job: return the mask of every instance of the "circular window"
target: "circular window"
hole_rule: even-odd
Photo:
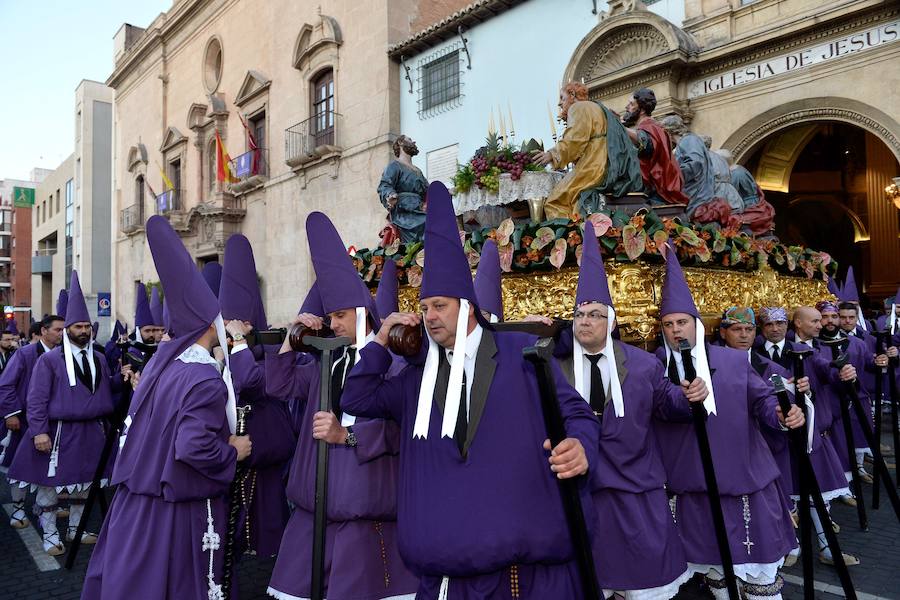
[[[223,55],[221,43],[218,38],[213,37],[208,41],[204,55],[203,72],[205,86],[210,93],[215,92],[221,80],[223,60]]]

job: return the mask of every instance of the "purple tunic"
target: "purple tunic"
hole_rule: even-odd
[[[617,417],[609,402],[603,414],[597,461],[589,469],[596,518],[595,529],[598,533],[593,542],[593,555],[601,588],[612,590],[635,590],[665,586],[675,581],[686,571],[684,550],[672,517],[664,487],[666,478],[659,445],[653,432],[653,421],[690,421],[690,409],[680,387],[672,385],[666,377],[663,367],[652,354],[617,341],[614,345],[624,404],[624,417]],[[573,375],[573,360],[565,360],[560,363],[567,378]]]
[[[872,403],[868,391],[874,389],[874,347],[870,348],[867,342],[854,336],[850,336],[846,352],[850,362],[856,369],[859,383],[857,387],[860,403],[869,421],[870,428],[873,428],[872,411]],[[855,408],[849,407],[853,439],[852,444],[853,448],[860,449],[868,448],[868,443],[865,438]],[[838,421],[832,431],[832,436],[837,440],[834,445],[846,447],[847,442],[841,422]],[[839,392],[832,395],[832,411],[839,419],[843,419],[840,405],[842,394]],[[826,346],[823,350],[825,357],[831,360],[831,349]],[[845,464],[845,470],[849,470],[849,466],[846,451],[842,454]]]
[[[398,507],[400,554],[413,572],[422,577],[419,598],[434,598],[442,577],[450,577],[450,593],[465,598],[507,598],[510,568],[517,565],[535,576],[521,588],[524,598],[574,598],[583,595],[574,573],[573,550],[561,502],[558,484],[548,465],[548,453],[541,449],[546,433],[534,369],[522,359],[522,350],[536,341],[531,335],[483,331],[482,348],[489,338],[495,349],[479,355],[471,393],[475,407],[476,388],[485,385],[481,417],[473,407],[469,428],[468,454],[462,456],[455,440],[441,437],[442,410],[433,402],[427,439],[412,439],[423,369],[412,365],[397,377],[385,378],[392,361],[388,350],[372,342],[361,351],[362,359],[350,373],[341,403],[352,414],[393,419],[400,424],[400,469]],[[553,367],[560,404],[569,437],[577,438],[585,449],[590,464],[596,464],[599,426],[589,406],[565,380],[555,362]],[[586,495],[584,506],[588,523],[594,522]]]
[[[398,553],[396,537],[399,430],[395,423],[381,419],[358,418],[352,427],[358,442],[356,449],[332,444],[329,450],[326,544],[326,595],[337,600],[383,598],[415,593],[418,581],[406,568]],[[289,472],[286,494],[295,507],[284,533],[270,584],[272,590],[298,597],[309,597],[311,586],[312,541],[316,474],[316,440],[311,436],[313,416],[317,412],[320,386],[318,359],[298,361],[294,352],[265,356],[267,392],[270,396],[292,401],[302,414],[298,441]]]
[[[226,388],[216,368],[208,364],[185,363],[176,359],[161,374],[154,390],[149,393],[130,426],[113,475],[113,483],[119,487],[106,519],[86,574],[82,595],[83,600],[117,600],[134,596],[135,590],[140,590],[141,597],[174,600],[207,600],[210,552],[203,549],[204,534],[209,530],[208,519],[212,515],[214,533],[219,535],[219,543],[213,551],[213,581],[220,584],[226,523],[227,504],[226,495],[235,472],[236,450],[228,444],[229,430],[225,412]]]
[[[751,563],[766,564],[780,561],[796,544],[788,506],[778,484],[780,473],[760,431],[763,427],[780,432],[780,426],[775,410],[777,403],[773,390],[751,367],[745,352],[708,344],[707,352],[718,413],[707,418],[707,428],[730,547],[735,565]],[[684,542],[688,562],[704,565],[721,564],[710,515],[705,482],[696,437],[691,424],[656,423],[657,433],[668,478],[668,489],[676,495],[675,506],[676,520]],[[661,347],[657,352],[662,361],[666,359]],[[749,508],[749,520],[745,518],[744,508]],[[752,546],[744,546],[748,536]]]
[[[6,435],[5,418],[15,415],[20,419],[20,429],[11,433],[9,444],[5,450],[0,466],[8,468],[11,464],[19,445],[28,426],[26,414],[28,391],[32,373],[37,360],[45,351],[42,344],[38,342],[19,349],[10,360],[0,377],[0,418],[5,419],[0,425],[0,439]]]
[[[78,377],[74,388],[69,385],[62,346],[41,355],[35,364],[29,387],[26,410],[28,417],[28,428],[9,469],[9,478],[23,484],[61,488],[65,487],[71,491],[88,487],[94,475],[105,442],[106,430],[103,418],[111,414],[115,404],[111,388],[109,370],[101,353],[93,352],[96,371],[96,389],[93,393]],[[34,447],[33,438],[39,434],[48,434],[54,447],[58,447],[58,462],[55,475],[48,475],[51,453],[40,452]],[[111,469],[112,459],[106,468]]]
[[[262,360],[256,360],[250,348],[231,354],[230,364],[234,386],[239,406],[253,406],[247,418],[247,430],[253,445],[253,451],[246,461],[251,470],[245,485],[246,492],[254,490],[249,500],[249,511],[244,511],[241,516],[242,525],[239,529],[242,542],[258,555],[271,556],[277,553],[289,515],[289,511],[285,491],[284,473],[293,453],[296,441],[288,409],[284,402],[265,394],[265,368]],[[249,540],[245,539],[249,530]],[[249,528],[246,520],[249,515]]]

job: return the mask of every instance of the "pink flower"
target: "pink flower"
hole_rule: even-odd
[[[599,212],[589,215],[588,219],[592,224],[594,228],[596,237],[602,236],[607,232],[612,225],[612,222],[609,216]]]
[[[550,254],[550,262],[556,269],[560,269],[566,258],[566,253],[568,245],[565,239],[560,238],[556,240]]]

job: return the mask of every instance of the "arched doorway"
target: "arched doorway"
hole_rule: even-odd
[[[801,122],[781,129],[756,142],[753,148],[741,158],[741,163],[751,171],[776,211],[776,234],[787,243],[804,245],[829,252],[840,264],[839,277],[843,278],[848,267],[852,264],[864,298],[873,308],[886,296],[894,293],[900,280],[900,215],[883,190],[900,171],[900,166],[890,148],[870,131],[849,123],[833,120]]]

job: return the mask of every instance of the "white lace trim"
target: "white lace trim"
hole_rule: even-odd
[[[466,192],[456,194],[453,199],[456,214],[460,215],[467,211],[472,211],[487,205],[504,205],[519,200],[523,200],[547,198],[559,182],[564,178],[565,174],[557,171],[543,171],[539,172],[524,172],[519,179],[514,181],[510,174],[501,174],[498,179],[498,193],[494,193],[475,186]]]
[[[851,494],[849,487],[839,488],[839,489],[822,492],[823,501],[827,503],[836,498],[847,496],[850,496]],[[790,497],[795,503],[800,500],[799,495],[791,494]]]
[[[215,366],[220,373],[221,371],[221,364],[204,348],[197,344],[193,344],[182,352],[176,359],[188,364],[209,364]]]
[[[748,577],[755,579],[754,583],[760,583],[765,584],[774,582],[780,568],[784,562],[784,557],[773,563],[741,563],[733,565],[735,576],[740,579],[746,581]],[[702,564],[687,562],[688,571],[692,573],[700,573],[704,575],[708,574],[711,570],[716,570],[717,574],[721,574],[723,571],[722,565],[706,564]]]
[[[69,484],[70,485],[55,486],[56,493],[60,493],[64,491],[68,493],[87,491],[91,486],[93,482],[85,482],[87,483]],[[34,492],[40,487],[52,487],[13,479],[9,479],[9,483],[12,485],[16,485],[20,488],[28,488],[29,492]],[[101,488],[109,486],[109,480],[105,478],[100,480],[100,486]]]
[[[211,500],[207,498],[207,522],[208,526],[206,531],[202,537],[202,551],[209,551],[209,564],[207,576],[208,584],[208,600],[224,600],[224,594],[221,585],[215,583],[214,562],[214,552],[220,548],[220,535],[215,531],[211,505]]]

